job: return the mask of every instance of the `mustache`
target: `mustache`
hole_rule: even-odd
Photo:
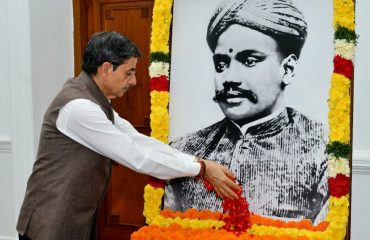
[[[225,101],[230,98],[246,98],[250,101],[255,104],[258,102],[258,98],[257,96],[253,91],[240,88],[239,87],[225,86],[224,89],[217,91],[216,89],[215,94],[215,95],[213,98],[213,100],[217,102],[220,101]]]

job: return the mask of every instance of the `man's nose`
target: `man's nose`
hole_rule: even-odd
[[[226,73],[224,76],[224,81],[223,83],[225,87],[225,84],[234,86],[238,86],[241,85],[240,69],[239,70],[237,64],[231,62],[229,68],[228,68]]]
[[[241,84],[241,82],[229,81],[227,80],[223,82],[223,85],[224,89],[236,88],[240,86]]]
[[[134,75],[130,78],[129,82],[131,86],[135,86],[137,82],[136,75]]]

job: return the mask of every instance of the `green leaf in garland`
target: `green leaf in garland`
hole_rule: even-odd
[[[349,144],[342,143],[337,141],[335,141],[327,145],[327,150],[328,154],[332,154],[336,157],[342,157],[349,158],[350,151],[350,147]]]
[[[335,32],[335,36],[334,34],[335,39],[344,39],[350,42],[357,44],[358,35],[354,32],[356,31],[349,30],[348,28],[342,26],[338,26],[336,31]]]
[[[170,55],[168,54],[166,54],[162,52],[152,52],[150,55],[150,62],[164,62],[169,63],[170,61]]]

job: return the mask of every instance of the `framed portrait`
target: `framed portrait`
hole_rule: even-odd
[[[156,0],[154,8],[152,42],[158,43],[151,46],[152,57],[151,74],[153,86],[152,91],[152,135],[164,141],[168,139],[172,147],[197,157],[216,161],[233,171],[243,190],[240,196],[246,203],[236,203],[230,208],[204,182],[189,178],[174,179],[166,183],[154,180],[146,187],[144,214],[149,224],[163,227],[150,230],[152,234],[176,232],[181,235],[189,234],[189,229],[205,229],[192,234],[201,237],[219,236],[232,232],[236,238],[255,236],[265,237],[276,236],[286,239],[301,237],[331,239],[343,239],[347,236],[350,197],[349,193],[350,179],[351,128],[352,112],[351,108],[353,69],[352,61],[356,43],[354,24],[354,1],[315,1],[293,0],[289,1],[241,0],[224,1],[220,0],[174,0],[172,9],[166,0]],[[163,38],[166,24],[171,28],[168,39]],[[169,80],[169,88],[163,87],[163,76]],[[134,237],[144,239],[140,231]],[[239,213],[231,213],[229,209],[238,209]],[[161,117],[166,108],[168,115]],[[162,44],[170,38],[169,45]],[[168,24],[172,14],[172,25]]]
[[[170,102],[169,106],[170,118],[170,140],[185,134],[196,131],[222,119],[224,115],[217,103],[212,100],[215,92],[214,81],[214,64],[212,59],[213,53],[208,47],[206,38],[208,25],[213,12],[220,3],[219,0],[178,0],[174,2],[171,53],[171,63]],[[307,37],[297,64],[296,75],[286,90],[285,96],[286,104],[328,125],[328,103],[331,75],[333,71],[333,54],[334,30],[332,25],[333,7],[333,1],[314,1],[294,0],[292,1],[301,12],[307,23]]]

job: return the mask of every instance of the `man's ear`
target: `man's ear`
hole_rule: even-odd
[[[297,58],[295,54],[291,54],[284,59],[283,60],[281,64],[282,70],[282,82],[285,86],[290,84],[292,81],[295,74],[295,72],[297,65]]]
[[[112,64],[108,62],[106,62],[102,63],[98,68],[98,72],[100,76],[101,75],[103,79],[104,80],[105,80],[108,73],[109,73],[111,68],[112,68]]]

